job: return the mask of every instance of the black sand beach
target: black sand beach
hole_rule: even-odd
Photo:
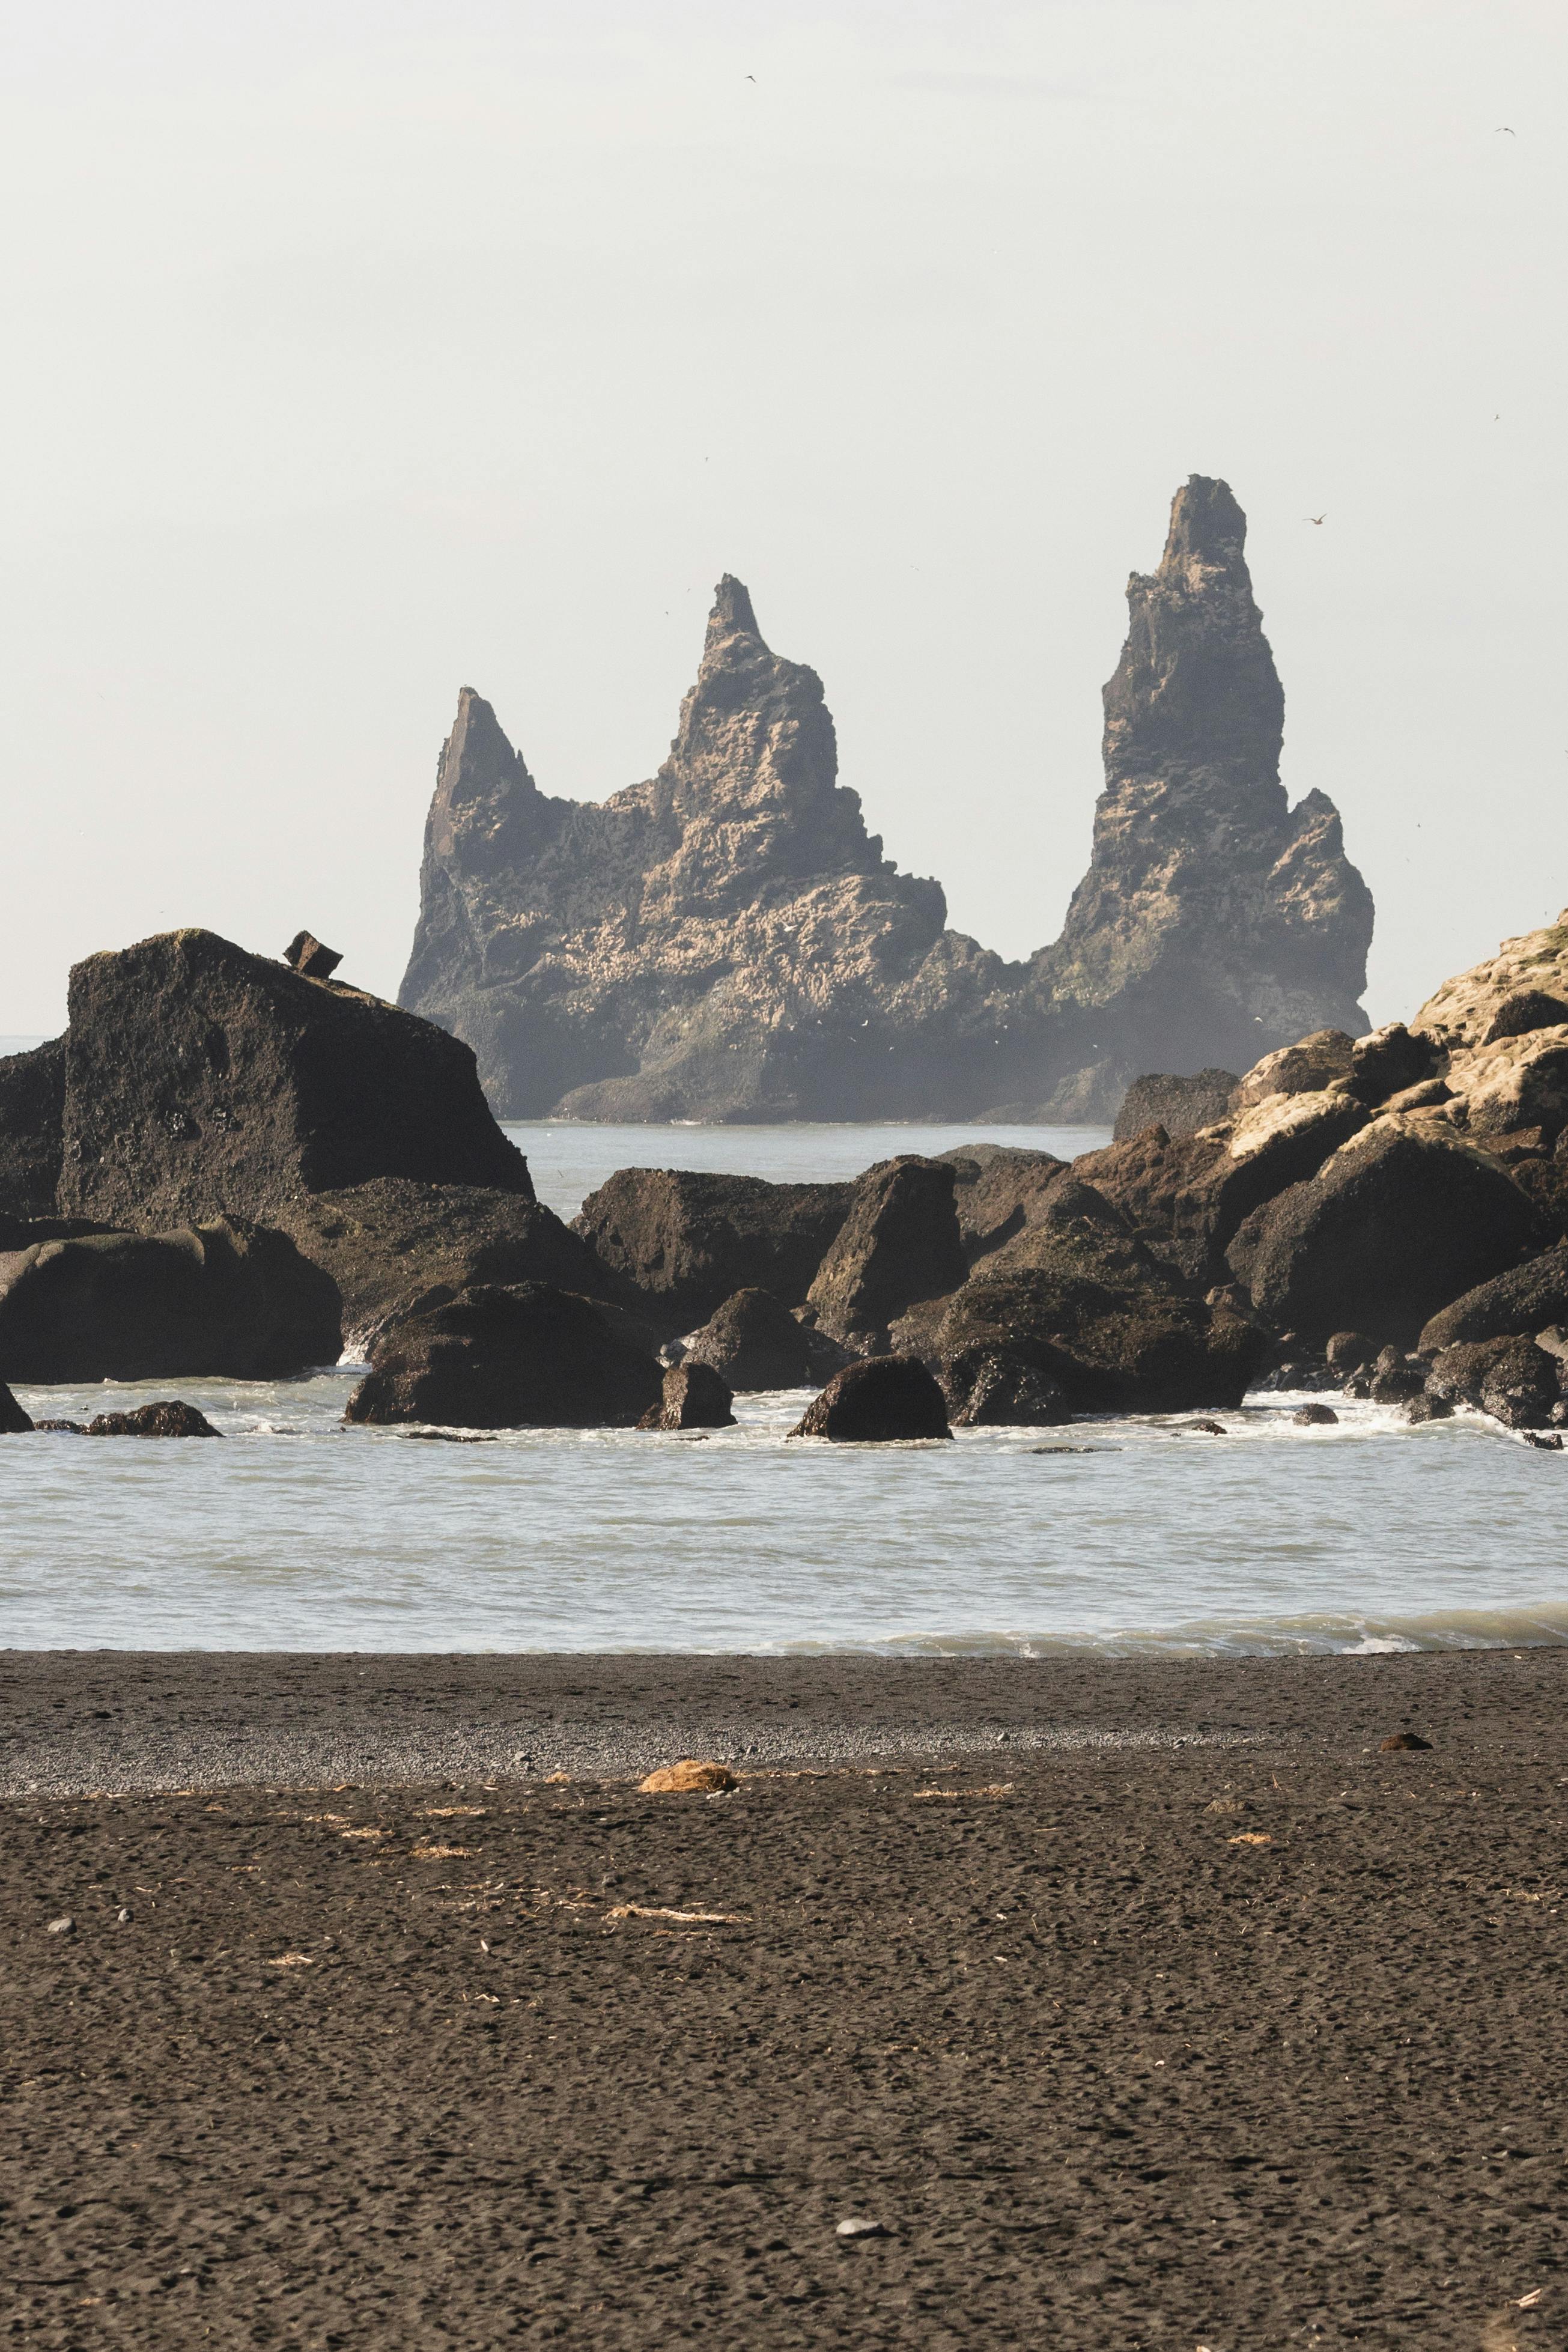
[[[12,2340],[63,2348],[97,2345],[1039,2346],[1230,2352],[1290,2345],[1501,2348],[1562,2340],[1564,2242],[1568,1652],[1293,1662],[5,1655],[5,2189]],[[682,1751],[726,1756],[743,1777],[723,1796],[641,1796],[630,1776]],[[1429,1752],[1380,1751],[1407,1727]],[[888,2234],[840,2239],[850,2216]]]

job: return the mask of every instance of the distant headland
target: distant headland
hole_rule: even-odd
[[[1133,1079],[1146,1071],[1247,1070],[1263,1054],[1324,1027],[1359,1034],[1373,901],[1344,851],[1338,811],[1321,792],[1290,807],[1279,776],[1284,698],[1244,558],[1246,517],[1226,483],[1194,475],[1176,494],[1159,569],[1129,581],[1129,636],[1105,694],[1105,784],[1096,811],[1091,860],[1057,942],[1012,963],[950,929],[940,883],[901,873],[864,825],[858,794],[838,783],[834,725],[816,674],[770,651],[741,582],[720,582],[700,668],[668,759],[653,778],[595,804],[545,796],[480,695],[465,688],[441,761],[426,835],[420,916],[400,1002],[469,1042],[499,1115],[612,1120],[1110,1119]]]

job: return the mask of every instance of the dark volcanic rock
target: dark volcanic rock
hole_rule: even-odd
[[[1495,1011],[1482,1042],[1489,1044],[1529,1034],[1540,1029],[1568,1024],[1568,1003],[1540,989],[1521,989],[1505,996]]]
[[[306,929],[296,934],[284,952],[284,961],[307,979],[330,979],[343,961],[342,955],[327,947]]]
[[[33,1383],[182,1377],[274,1378],[338,1360],[342,1308],[336,1284],[279,1233],[237,1220],[153,1235],[120,1234],[44,1243],[17,1255],[0,1256],[0,1367],[9,1378]]]
[[[1339,1416],[1332,1408],[1314,1401],[1303,1404],[1291,1417],[1293,1424],[1303,1426],[1338,1425]]]
[[[1560,1360],[1526,1338],[1517,1337],[1452,1345],[1443,1349],[1432,1366],[1426,1389],[1438,1400],[1474,1405],[1509,1426],[1518,1428],[1545,1427],[1561,1393]]]
[[[1371,1109],[1435,1076],[1441,1054],[1433,1038],[1409,1030],[1403,1023],[1394,1022],[1357,1040],[1352,1050],[1349,1083],[1350,1091],[1361,1104]]]
[[[887,1356],[854,1362],[837,1372],[789,1435],[816,1436],[845,1442],[879,1443],[950,1437],[946,1404],[941,1389],[927,1369],[914,1358]]]
[[[964,1281],[968,1269],[958,1226],[953,1169],[945,1163],[910,1156],[878,1164],[858,1179],[848,1215],[823,1260],[807,1297],[818,1326],[847,1345],[882,1344],[889,1325],[917,1301],[945,1295]]]
[[[1050,1213],[983,1262],[973,1276],[948,1301],[928,1352],[962,1411],[986,1358],[997,1359],[1022,1392],[1025,1374],[1053,1418],[1054,1394],[1074,1412],[1158,1412],[1239,1403],[1266,1351],[1266,1336],[1251,1323],[1194,1301],[1181,1280],[1136,1239],[1119,1213],[1086,1184],[1062,1180],[1052,1191]]]
[[[1423,1353],[1431,1354],[1453,1345],[1534,1333],[1568,1321],[1568,1246],[1559,1246],[1465,1293],[1432,1318],[1423,1328],[1418,1344]]]
[[[173,932],[84,961],[71,971],[59,1209],[148,1232],[218,1216],[243,1215],[284,1227],[301,1196],[352,1187],[379,1177],[485,1186],[532,1197],[525,1162],[493,1121],[479,1086],[471,1050],[432,1024],[333,981],[310,980],[201,929]]]
[[[734,1425],[731,1391],[710,1364],[688,1357],[664,1372],[661,1402],[648,1409],[637,1423],[638,1428],[659,1431],[678,1431],[691,1428],[707,1429]]]
[[[1173,1140],[1185,1138],[1226,1118],[1231,1096],[1241,1081],[1233,1072],[1210,1067],[1189,1076],[1152,1074],[1135,1078],[1115,1117],[1113,1138],[1116,1142],[1129,1140],[1151,1126],[1160,1125]]]
[[[1068,1164],[1048,1152],[984,1143],[963,1145],[934,1156],[953,1170],[960,1236],[965,1257],[971,1265],[1021,1230],[1040,1193]]]
[[[152,1402],[130,1411],[111,1412],[97,1415],[87,1424],[85,1434],[95,1437],[182,1438],[216,1438],[222,1435],[198,1409],[179,1399]],[[55,1424],[68,1428],[73,1424]]]
[[[383,1178],[347,1190],[301,1197],[289,1213],[288,1226],[301,1253],[330,1274],[342,1296],[342,1343],[365,1352],[375,1337],[419,1306],[432,1306],[473,1286],[538,1282],[619,1304],[630,1300],[631,1291],[603,1266],[587,1244],[530,1194],[467,1185],[423,1183],[410,1179]]]
[[[0,1434],[30,1433],[36,1426],[5,1384],[0,1381]]]
[[[750,1286],[732,1295],[689,1340],[681,1362],[709,1364],[731,1391],[773,1391],[805,1386],[812,1377],[812,1338],[780,1300],[763,1289]]]
[[[1363,1334],[1352,1330],[1342,1330],[1329,1337],[1324,1351],[1326,1361],[1331,1370],[1347,1375],[1360,1370],[1373,1362],[1379,1352],[1376,1344]]]
[[[948,929],[940,886],[900,873],[865,828],[857,795],[837,784],[835,733],[816,676],[768,649],[743,586],[728,577],[719,586],[700,669],[668,759],[652,781],[585,804],[542,795],[483,699],[466,688],[441,760],[426,835],[419,923],[401,997],[473,1044],[490,1097],[504,1113],[647,1120],[977,1116],[1000,1104],[1110,1118],[1137,1071],[1247,1061],[1328,1021],[1357,1030],[1372,901],[1343,853],[1336,812],[1320,793],[1290,810],[1278,777],[1283,700],[1243,559],[1244,518],[1226,485],[1195,477],[1177,495],[1159,572],[1131,583],[1129,642],[1106,695],[1106,789],[1097,814],[1093,862],[1058,945],[1012,965]]]
[[[1049,1426],[1069,1420],[1072,1409],[1067,1391],[1052,1370],[1045,1367],[1026,1342],[1019,1347],[1005,1340],[995,1345],[980,1344],[963,1349],[942,1363],[940,1378],[954,1423],[963,1425]]]
[[[1229,1263],[1249,1291],[1255,1308],[1272,1322],[1316,1337],[1358,1326],[1385,1339],[1412,1340],[1431,1316],[1458,1294],[1509,1268],[1530,1250],[1538,1228],[1530,1202],[1497,1163],[1459,1143],[1392,1122],[1374,1124],[1333,1155],[1317,1177],[1291,1187],[1245,1221],[1229,1247]]]
[[[417,1422],[468,1428],[634,1426],[663,1396],[661,1370],[654,1359],[627,1345],[607,1315],[589,1299],[533,1283],[510,1286],[479,1286],[403,1321],[372,1349],[372,1370],[350,1397],[344,1418],[351,1423],[388,1423]]]
[[[62,1161],[66,1042],[63,1036],[26,1053],[0,1057],[0,1217],[10,1219],[43,1218],[54,1215]]]
[[[819,1265],[847,1216],[856,1188],[849,1184],[773,1184],[762,1179],[693,1171],[632,1168],[619,1171],[584,1202],[572,1226],[605,1268],[628,1281],[677,1332],[710,1315],[739,1289],[764,1288],[787,1305],[803,1304]]]
[[[1427,1367],[1423,1360],[1390,1345],[1380,1351],[1372,1368],[1367,1381],[1367,1392],[1372,1402],[1384,1404],[1405,1402],[1422,1392],[1426,1383]]]

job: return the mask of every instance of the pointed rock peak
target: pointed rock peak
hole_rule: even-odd
[[[1226,482],[1194,474],[1176,493],[1172,505],[1169,531],[1161,568],[1162,573],[1184,572],[1194,563],[1212,570],[1242,562],[1246,533],[1246,517]]]
[[[438,769],[435,810],[448,813],[469,803],[516,793],[532,794],[536,789],[523,761],[502,730],[491,705],[471,687],[460,689],[456,719],[443,748]],[[437,826],[443,842],[448,835],[445,818]]]
[[[718,641],[740,634],[750,635],[761,645],[763,641],[749,593],[744,584],[731,575],[726,573],[718,583],[707,629],[707,643],[710,648]]]

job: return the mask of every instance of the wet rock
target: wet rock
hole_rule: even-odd
[[[710,1759],[684,1759],[651,1772],[637,1785],[640,1793],[713,1793],[731,1790],[739,1785],[735,1775],[721,1762]]]
[[[795,1437],[817,1436],[842,1442],[879,1443],[949,1437],[947,1409],[942,1390],[926,1368],[915,1359],[895,1355],[854,1361],[836,1374],[789,1435]]]
[[[1205,1419],[1185,1424],[1177,1433],[1188,1433],[1215,1436],[1224,1436],[1229,1433],[1223,1425],[1214,1421]]]
[[[342,1190],[382,1177],[484,1186],[532,1197],[525,1161],[495,1124],[480,1090],[470,1048],[434,1025],[335,981],[311,980],[202,929],[168,933],[76,965],[70,978],[59,1210],[146,1233],[220,1217],[244,1217],[286,1230],[300,1196]]]
[[[813,1339],[783,1303],[764,1289],[749,1287],[731,1295],[704,1326],[689,1337],[681,1361],[709,1364],[732,1391],[788,1390],[808,1384],[812,1377]]]
[[[945,1307],[926,1358],[956,1390],[963,1369],[997,1356],[1016,1382],[1028,1374],[1043,1402],[1056,1411],[1058,1391],[1071,1412],[1161,1412],[1239,1403],[1268,1343],[1257,1326],[1203,1306],[1129,1229],[1127,1221],[1097,1190],[1071,1176],[1056,1181],[1040,1218],[987,1258]]]
[[[1521,1433],[1526,1443],[1541,1450],[1563,1451],[1564,1438],[1559,1433],[1545,1433],[1535,1429],[1526,1428]]]
[[[1513,990],[1499,1002],[1481,1042],[1488,1045],[1526,1034],[1541,1029],[1568,1024],[1568,1001],[1536,987]]]
[[[1404,1418],[1413,1425],[1453,1417],[1455,1408],[1450,1401],[1432,1393],[1428,1390],[1410,1400],[1404,1409]]]
[[[1443,1400],[1472,1405],[1511,1428],[1545,1427],[1561,1392],[1559,1360],[1527,1338],[1517,1337],[1451,1345],[1439,1353],[1431,1366],[1426,1392]]]
[[[1234,1089],[1231,1108],[1238,1112],[1275,1096],[1317,1093],[1349,1078],[1355,1040],[1348,1032],[1337,1029],[1322,1029],[1264,1055],[1249,1068]]]
[[[743,1288],[765,1289],[789,1307],[803,1303],[823,1259],[846,1221],[856,1189],[850,1184],[773,1184],[761,1179],[693,1171],[634,1168],[619,1171],[585,1201],[571,1230],[584,1240],[604,1266],[636,1286],[651,1313],[668,1321],[672,1332],[688,1330]]]
[[[915,1302],[949,1294],[965,1280],[968,1268],[961,1241],[954,1196],[954,1174],[951,1165],[910,1156],[879,1164],[858,1180],[847,1217],[823,1260],[807,1296],[818,1327],[848,1346],[885,1346],[888,1327]]]
[[[962,1349],[941,1362],[939,1378],[955,1425],[1052,1426],[1071,1419],[1072,1408],[1063,1383],[1026,1349],[980,1345]]]
[[[19,1404],[8,1386],[0,1381],[0,1435],[6,1434],[30,1433],[35,1429],[35,1423]]]
[[[153,1402],[136,1409],[98,1414],[87,1425],[85,1433],[90,1437],[179,1438],[218,1438],[221,1434],[197,1408],[180,1399]]]
[[[424,1183],[409,1179],[383,1178],[343,1191],[300,1197],[287,1213],[288,1228],[300,1252],[330,1275],[341,1293],[342,1345],[367,1357],[374,1340],[417,1308],[433,1307],[471,1287],[538,1282],[617,1306],[636,1305],[636,1293],[604,1266],[585,1242],[530,1194],[469,1185]],[[641,1343],[652,1345],[651,1327]]]
[[[1304,1403],[1291,1417],[1294,1426],[1326,1426],[1338,1424],[1340,1415],[1331,1408],[1316,1401]]]
[[[1331,1370],[1345,1374],[1356,1371],[1372,1363],[1379,1351],[1375,1342],[1358,1331],[1347,1330],[1334,1333],[1326,1343],[1325,1360]]]
[[[1427,1381],[1427,1365],[1418,1356],[1407,1354],[1391,1345],[1381,1350],[1372,1368],[1367,1392],[1372,1402],[1387,1404],[1405,1402],[1423,1392]]]
[[[1127,1141],[1151,1126],[1160,1125],[1173,1139],[1182,1139],[1227,1118],[1231,1097],[1242,1081],[1234,1073],[1211,1066],[1189,1076],[1152,1074],[1135,1078],[1124,1097],[1113,1124],[1113,1140]]]
[[[1538,1232],[1532,1206],[1501,1167],[1458,1141],[1419,1131],[1407,1120],[1376,1121],[1333,1154],[1315,1178],[1291,1187],[1245,1220],[1226,1253],[1234,1274],[1247,1284],[1254,1308],[1278,1325],[1289,1325],[1310,1336],[1367,1326],[1385,1338],[1413,1339],[1433,1314],[1460,1293],[1502,1272],[1530,1252]]]
[[[643,1414],[637,1426],[647,1430],[672,1431],[733,1426],[732,1393],[717,1371],[707,1363],[688,1357],[664,1371],[661,1401]]]
[[[303,977],[318,980],[328,980],[342,962],[342,955],[327,947],[306,929],[296,934],[284,952],[284,961]]]
[[[652,1357],[626,1343],[611,1311],[590,1299],[536,1282],[514,1286],[479,1286],[397,1323],[371,1350],[371,1371],[353,1391],[345,1409],[345,1421],[355,1423],[425,1423],[466,1428],[635,1426],[646,1412],[662,1403],[662,1371]]]
[[[1352,1096],[1370,1109],[1386,1102],[1388,1098],[1436,1076],[1442,1054],[1434,1038],[1409,1030],[1404,1023],[1393,1022],[1358,1039],[1352,1047],[1349,1082]]]
[[[1433,1744],[1413,1733],[1403,1731],[1385,1738],[1380,1744],[1380,1753],[1406,1752],[1429,1752]]]
[[[1420,1334],[1419,1345],[1423,1353],[1435,1353],[1453,1344],[1531,1334],[1560,1321],[1568,1321],[1568,1245],[1561,1245],[1465,1292],[1430,1318]]]
[[[242,1221],[221,1221],[156,1235],[121,1234],[46,1242],[0,1259],[0,1364],[11,1378],[35,1383],[185,1377],[276,1378],[338,1361],[342,1305],[335,1282],[300,1254],[287,1235]]]
[[[0,1219],[29,1219],[54,1215],[62,1162],[65,1092],[65,1039],[61,1037],[25,1053],[0,1057]]]

